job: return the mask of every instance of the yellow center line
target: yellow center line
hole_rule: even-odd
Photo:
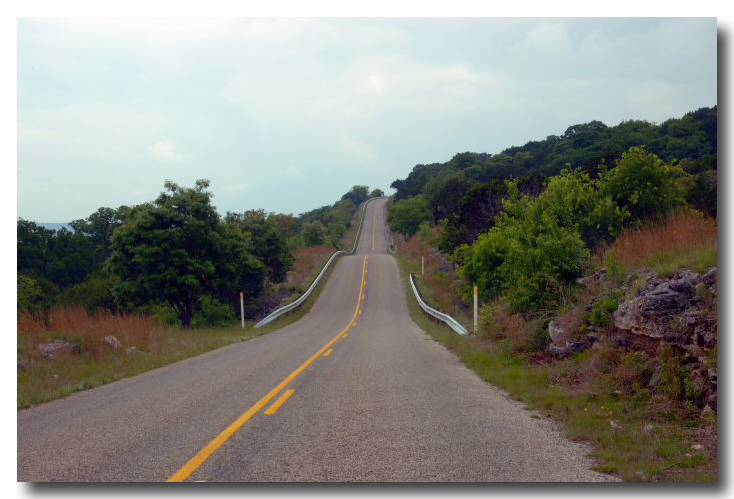
[[[269,392],[226,428],[166,481],[170,482],[181,482],[185,480],[215,451],[263,407],[304,370],[318,358],[347,331],[355,321],[363,298],[364,276],[368,259],[366,255],[363,261],[362,276],[358,298],[358,302],[351,320],[342,331],[322,347],[300,366],[285,378]]]
[[[323,355],[324,357],[328,357],[333,351],[333,349],[328,349]]]
[[[280,397],[267,409],[264,412],[265,415],[271,415],[275,413],[295,391],[295,389],[289,389],[284,391]]]

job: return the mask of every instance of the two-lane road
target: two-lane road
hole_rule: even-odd
[[[408,314],[405,291],[394,258],[387,254],[384,227],[385,199],[370,202],[356,255],[341,257],[313,309],[300,321],[270,334],[18,413],[18,481],[162,481],[166,480],[257,481],[601,481],[610,479],[591,470],[583,448],[566,440],[546,421],[536,418],[479,378],[415,325]]]

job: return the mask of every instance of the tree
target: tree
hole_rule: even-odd
[[[326,236],[326,230],[323,224],[318,221],[304,223],[302,232],[305,246],[320,245],[324,243]]]
[[[252,254],[249,240],[234,228],[223,223],[211,203],[212,194],[206,190],[210,183],[206,180],[197,180],[194,188],[181,187],[170,181],[165,181],[165,191],[155,201],[132,208],[123,223],[112,235],[112,254],[109,260],[109,268],[120,279],[113,290],[118,303],[139,304],[154,302],[168,302],[176,311],[184,328],[190,328],[194,312],[205,295],[224,295],[235,296],[240,289],[254,295],[260,292],[265,275],[264,265]]]
[[[126,206],[122,206],[117,209],[102,207],[97,210],[85,219],[80,219],[72,221],[69,225],[73,228],[75,232],[83,234],[91,238],[97,248],[99,262],[106,260],[110,256],[111,237],[114,230],[122,224],[125,214],[130,208]]]
[[[287,233],[281,229],[279,223],[282,219],[275,220],[272,216],[268,216],[264,210],[249,210],[242,214],[228,212],[225,218],[225,222],[236,226],[242,233],[246,233],[250,238],[252,253],[262,261],[268,269],[267,274],[268,279],[273,282],[283,282],[286,278],[287,271],[292,268],[293,260],[287,245]]]
[[[346,227],[344,223],[340,221],[335,221],[328,225],[327,231],[327,235],[328,243],[335,249],[340,249],[340,242],[342,238],[346,232]]]
[[[439,220],[448,216],[458,211],[459,203],[466,192],[468,187],[468,183],[463,173],[459,173],[446,176],[435,177],[426,183],[423,194],[431,209],[433,216],[433,223],[438,224]]]
[[[459,269],[466,281],[466,293],[474,283],[479,286],[482,301],[504,294],[515,311],[524,311],[533,308],[543,308],[556,305],[561,286],[569,283],[582,275],[583,266],[589,257],[589,252],[582,240],[576,227],[560,225],[557,215],[547,211],[540,200],[527,195],[521,196],[515,182],[508,182],[508,196],[505,202],[506,211],[499,216],[496,224],[487,233],[480,235],[472,246],[460,246],[453,257],[460,265]]]
[[[388,207],[388,211],[387,220],[392,230],[399,232],[407,237],[411,237],[417,232],[421,222],[431,220],[431,214],[428,205],[422,195],[418,195],[391,203]]]
[[[624,153],[614,169],[604,176],[604,190],[620,207],[628,210],[633,217],[637,219],[667,212],[670,208],[683,203],[683,194],[677,186],[676,179],[685,174],[681,168],[664,165],[660,158],[640,147],[633,147]]]
[[[369,198],[379,197],[383,197],[384,196],[384,192],[380,189],[376,188],[372,190],[369,195]]]
[[[368,186],[360,185],[356,185],[351,188],[351,190],[342,196],[341,200],[349,199],[357,206],[369,198],[369,191]]]

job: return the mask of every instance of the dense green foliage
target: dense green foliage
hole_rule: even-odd
[[[258,295],[262,290],[266,271],[263,262],[255,256],[251,238],[236,225],[224,223],[210,202],[212,194],[207,191],[208,181],[198,180],[194,188],[185,188],[167,180],[166,189],[154,202],[137,206],[130,211],[125,221],[112,235],[112,254],[108,263],[110,270],[120,278],[113,291],[119,303],[136,306],[159,301],[167,302],[175,309],[183,326],[188,328],[204,296],[216,296],[224,300],[236,302],[238,289],[245,291],[249,297]]]
[[[402,200],[398,201],[391,205],[388,215],[388,222],[393,229],[404,234],[410,238],[417,232],[419,227],[422,222],[429,220],[431,216],[428,204],[422,195],[418,195]]]
[[[50,230],[30,221],[19,219],[17,225],[18,274],[17,278],[18,310],[44,312],[54,305],[82,304],[89,310],[98,309],[151,312],[167,323],[193,327],[223,325],[239,316],[239,293],[244,292],[246,299],[245,315],[252,318],[268,311],[272,304],[272,284],[284,282],[293,265],[292,248],[304,245],[327,244],[338,249],[359,204],[372,195],[383,195],[378,188],[370,194],[367,186],[355,186],[335,203],[298,216],[254,210],[238,213],[229,212],[222,219],[211,204],[212,194],[207,191],[208,181],[198,181],[193,189],[166,182],[165,191],[154,201],[137,206],[113,208],[102,207],[85,219],[74,220],[69,224],[73,230]]]
[[[389,207],[388,220],[392,229],[410,238],[419,231],[433,239],[433,244],[459,264],[459,271],[465,279],[464,292],[468,299],[472,285],[478,284],[483,301],[503,296],[517,312],[556,306],[565,288],[572,286],[588,264],[590,252],[615,238],[625,225],[662,215],[675,207],[687,204],[716,217],[716,126],[717,110],[714,106],[656,125],[641,121],[628,121],[611,128],[598,121],[569,127],[563,136],[550,136],[545,140],[507,149],[496,155],[464,152],[443,164],[417,165],[407,177],[391,184],[398,191]],[[430,222],[434,227],[420,227]]]
[[[598,121],[570,126],[561,136],[552,135],[543,140],[529,142],[522,146],[509,147],[498,154],[464,152],[456,155],[448,163],[420,164],[415,166],[407,178],[395,180],[391,185],[396,191],[396,200],[424,193],[428,181],[435,177],[446,177],[461,171],[469,182],[485,182],[490,180],[539,176],[546,177],[557,174],[564,168],[582,168],[595,178],[598,167],[603,164],[611,165],[632,147],[642,146],[669,164],[685,158],[700,158],[717,154],[717,106],[691,112],[678,119],[670,119],[659,125],[639,120],[625,121],[614,127],[609,127]]]

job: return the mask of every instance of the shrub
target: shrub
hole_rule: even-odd
[[[308,246],[320,245],[325,242],[326,234],[326,230],[322,223],[318,221],[304,223],[302,233],[304,243]]]
[[[219,327],[231,325],[236,319],[236,317],[232,306],[221,302],[213,297],[206,296],[201,299],[200,309],[194,315],[192,323],[194,327],[204,327],[208,326],[215,327]]]
[[[612,295],[607,295],[599,298],[593,303],[592,310],[589,317],[590,324],[594,326],[602,326],[608,324],[610,321],[610,314],[617,310],[619,305],[618,299]]]
[[[604,192],[613,198],[621,208],[626,209],[633,217],[637,219],[665,213],[674,207],[684,203],[684,193],[679,187],[677,179],[687,174],[680,168],[665,165],[657,156],[640,147],[632,147],[622,155],[616,166],[603,178],[604,186]]]
[[[428,203],[422,195],[418,195],[392,203],[388,207],[388,211],[387,220],[391,228],[409,238],[413,236],[418,230],[421,222],[428,221],[432,218]]]

